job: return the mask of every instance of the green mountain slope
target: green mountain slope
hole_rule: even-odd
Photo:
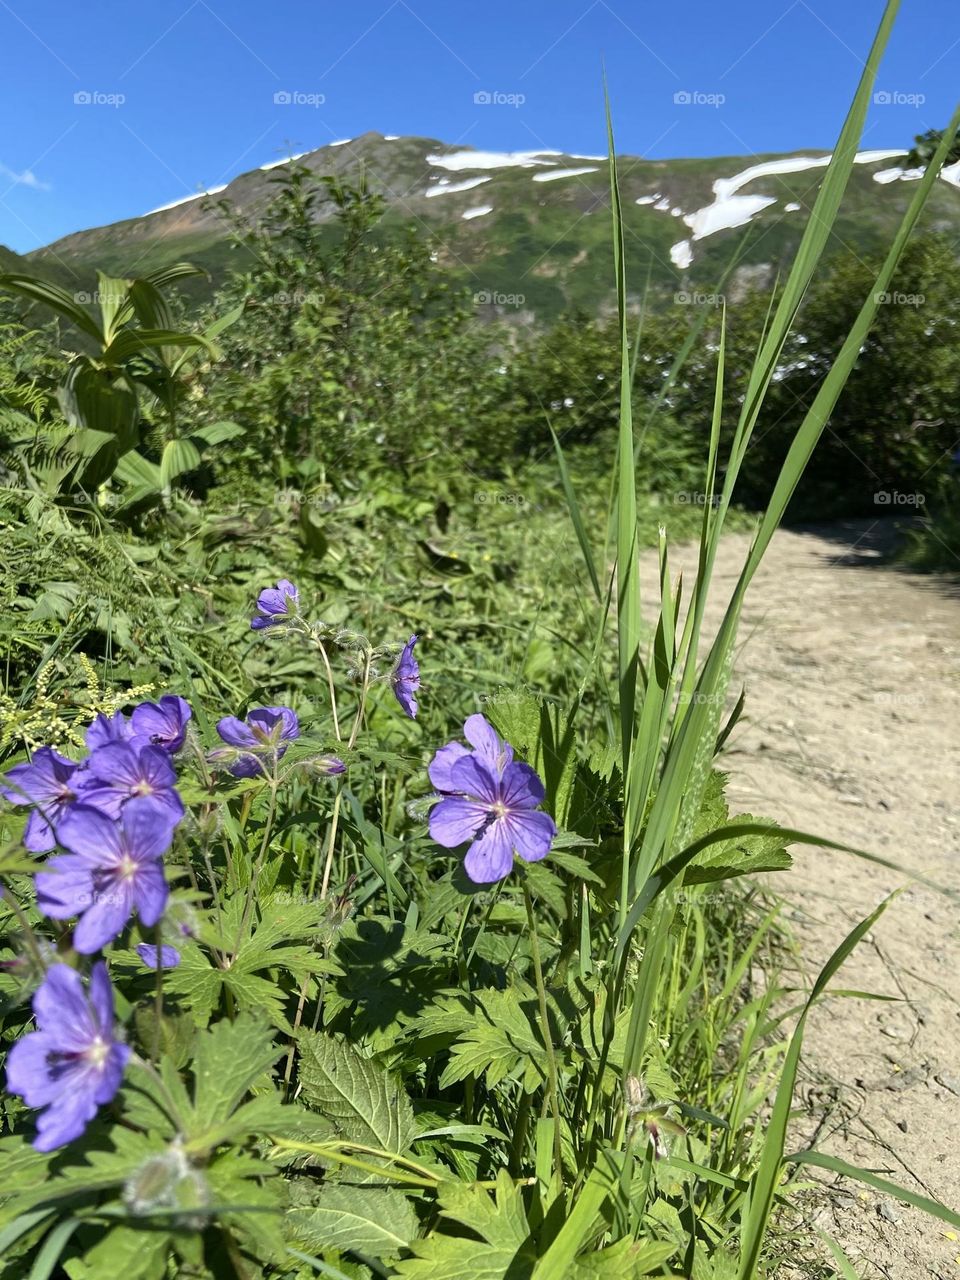
[[[431,138],[366,136],[320,148],[298,158],[319,175],[366,176],[371,187],[387,199],[386,225],[413,222],[435,237],[439,261],[476,296],[477,304],[520,319],[548,320],[567,307],[580,306],[596,311],[611,305],[609,194],[605,160],[548,152],[500,155],[449,146]],[[734,292],[749,280],[770,278],[794,252],[824,171],[825,152],[794,155],[653,161],[624,155],[618,159],[633,287],[639,293],[648,281],[661,298],[712,290],[735,255],[739,260],[730,288]],[[135,219],[75,233],[29,255],[30,262],[75,290],[91,289],[94,269],[130,276],[182,258],[206,267],[215,283],[237,259],[214,203],[223,199],[254,217],[270,197],[280,163],[241,175],[208,199],[195,197]],[[911,182],[896,175],[899,152],[865,152],[856,166],[834,236],[833,249],[862,255],[888,242],[912,193]],[[949,180],[938,182],[924,219],[927,228],[956,229],[960,221],[960,176],[955,165]]]

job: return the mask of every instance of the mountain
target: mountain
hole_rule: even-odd
[[[76,290],[91,289],[96,268],[124,277],[182,259],[204,266],[216,283],[237,260],[215,202],[224,200],[252,216],[269,200],[279,168],[294,158],[319,175],[366,176],[370,186],[386,197],[386,225],[414,222],[436,237],[438,260],[484,304],[504,315],[545,320],[570,307],[602,308],[611,304],[610,194],[606,158],[553,151],[498,153],[451,146],[434,139],[367,134],[260,167],[213,191],[192,196],[134,219],[71,234],[26,256],[31,265]],[[830,154],[814,151],[789,155],[662,160],[618,156],[631,287],[639,293],[648,282],[660,297],[689,296],[714,288],[736,252],[739,260],[732,287],[772,276],[794,253]],[[862,254],[888,244],[911,196],[917,172],[900,168],[905,152],[885,150],[860,152],[834,233],[833,249]],[[924,216],[926,229],[956,230],[960,219],[960,165],[953,165],[936,185]],[[320,220],[332,217],[332,206],[321,208]]]

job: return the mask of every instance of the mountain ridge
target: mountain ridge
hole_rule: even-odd
[[[478,296],[513,299],[497,308],[545,319],[565,309],[608,305],[610,298],[609,182],[606,159],[547,149],[501,153],[447,144],[438,139],[369,133],[267,163],[207,192],[187,196],[138,217],[74,232],[23,257],[68,287],[90,286],[95,268],[127,276],[185,258],[205,267],[216,284],[232,264],[228,229],[213,202],[224,200],[254,219],[270,198],[279,169],[295,161],[319,175],[356,179],[361,173],[385,201],[385,226],[414,222],[436,238],[438,260]],[[749,276],[774,272],[795,250],[831,153],[814,150],[761,156],[655,160],[625,155],[617,156],[629,257],[636,277],[641,271],[661,293],[720,280],[734,253]],[[902,169],[903,150],[882,149],[859,152],[834,235],[833,249],[865,254],[889,241],[908,202],[916,172]],[[924,222],[929,229],[955,229],[960,218],[960,165],[953,165],[934,189]],[[318,222],[332,219],[333,204],[320,202]]]

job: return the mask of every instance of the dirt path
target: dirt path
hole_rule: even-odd
[[[940,882],[960,888],[960,586],[896,571],[880,564],[890,526],[865,522],[778,533],[746,600],[735,675],[747,688],[746,713],[724,752],[732,806],[889,857]],[[897,1003],[837,998],[816,1011],[808,1024],[800,1091],[813,1119],[794,1128],[794,1148],[815,1134],[817,1147],[960,1209],[960,909],[926,888],[910,888],[896,900],[841,973],[839,986],[897,996]],[[918,1211],[845,1182],[829,1202],[812,1206],[813,1224],[840,1240],[860,1275],[901,1280],[960,1277],[960,1234]],[[803,952],[808,982],[848,930],[903,880],[900,876],[846,855],[797,848],[795,870],[776,879]],[[718,558],[710,625],[716,627],[745,556],[749,539],[738,534],[723,541]],[[645,565],[648,601],[655,589]]]

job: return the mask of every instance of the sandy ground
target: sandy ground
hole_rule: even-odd
[[[893,532],[887,523],[854,523],[778,533],[748,595],[739,639],[735,678],[748,689],[745,715],[729,740],[722,764],[731,775],[730,806],[880,854],[941,883],[960,889],[960,584],[896,571],[881,560]],[[790,1149],[815,1146],[960,1210],[960,906],[933,891],[911,886],[895,900],[832,985],[896,996],[895,1003],[835,997],[813,1013],[808,1024],[797,1102],[807,1110],[795,1122]],[[860,1277],[900,1280],[960,1278],[960,1232],[896,1201],[825,1173],[831,1196],[810,1198],[809,1238],[818,1227],[840,1241]],[[892,872],[843,854],[795,847],[795,870],[775,878],[802,953],[807,984],[844,935],[905,879]],[[735,534],[721,543],[708,624],[716,627],[745,556],[749,539]],[[643,567],[648,604],[653,598],[652,562]],[[823,1271],[800,1264],[788,1276],[823,1275]],[[681,548],[678,564],[692,571],[692,551]]]

